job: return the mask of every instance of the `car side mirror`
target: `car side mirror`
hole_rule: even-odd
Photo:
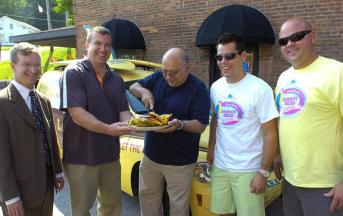
[[[129,104],[132,110],[137,114],[147,114],[148,112],[147,108],[142,104],[142,102],[133,95],[127,90],[126,91],[126,96]]]

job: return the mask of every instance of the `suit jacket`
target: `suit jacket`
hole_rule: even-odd
[[[43,152],[44,152],[39,130],[36,125],[33,117],[26,103],[18,91],[13,84],[9,84],[6,88],[0,91],[0,184],[0,201],[4,202],[13,198],[19,196],[23,202],[24,208],[35,208],[42,204],[47,188],[47,182],[46,167]],[[46,97],[38,93],[37,95],[41,108],[52,162],[52,166],[55,180],[56,173],[62,173],[61,161],[60,161],[57,141],[50,102]]]

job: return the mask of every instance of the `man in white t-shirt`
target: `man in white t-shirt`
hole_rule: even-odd
[[[216,60],[223,77],[214,82],[211,88],[211,99],[214,110],[210,127],[210,138],[207,159],[211,165],[213,162],[211,211],[217,214],[224,215],[235,215],[236,212],[239,216],[264,216],[264,192],[266,188],[266,181],[277,150],[277,135],[276,120],[278,113],[274,102],[273,91],[267,83],[260,79],[243,71],[243,59],[247,54],[244,50],[244,44],[242,40],[239,36],[227,33],[225,33],[218,39]]]

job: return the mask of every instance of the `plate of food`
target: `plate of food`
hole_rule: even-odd
[[[149,127],[145,127],[131,126],[133,127],[135,131],[155,131],[161,129],[163,129],[169,127],[169,125],[165,125],[161,126],[157,126]]]
[[[170,118],[173,115],[169,114],[165,114],[159,115],[153,112],[151,112],[147,115],[135,115],[130,119],[129,124],[131,126],[137,131],[155,131],[161,129],[163,129],[169,127],[168,122]]]

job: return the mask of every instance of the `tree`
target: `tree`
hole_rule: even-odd
[[[26,8],[28,16],[34,17],[37,19],[33,19],[29,22],[28,23],[42,30],[47,30],[48,28],[47,21],[46,0],[26,0],[29,2],[29,6]],[[58,28],[65,27],[65,18],[64,14],[60,14],[56,13],[52,10],[50,12],[52,27],[53,28]],[[55,6],[56,6],[55,0],[49,0],[51,8]],[[42,11],[39,11],[38,7],[40,6],[42,9]]]
[[[27,0],[14,0],[16,1],[10,0],[0,0],[0,17],[5,16],[7,16],[15,14],[19,16],[24,15],[26,15],[22,13],[22,11],[28,4]]]
[[[0,16],[7,16],[20,21],[24,22],[33,26],[41,30],[48,30],[47,24],[46,11],[46,4],[45,0],[0,0]],[[51,10],[51,14],[52,26],[53,28],[57,28],[64,27],[66,22],[65,23],[65,18],[64,14],[59,14]],[[49,0],[51,5],[51,6],[55,7],[57,5],[54,0]],[[38,4],[43,9],[43,13],[38,10]]]
[[[56,5],[53,9],[54,12],[57,13],[65,13],[67,17],[67,25],[69,26],[74,24],[74,18],[72,4],[72,0],[55,0]]]

